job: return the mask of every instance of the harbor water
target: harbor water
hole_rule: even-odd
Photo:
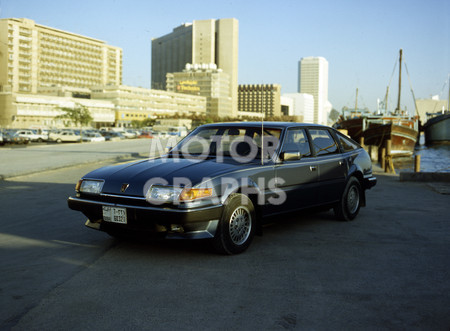
[[[420,163],[420,172],[450,172],[450,145],[440,145],[426,146],[424,143],[423,135],[421,135],[420,143],[415,148],[414,155],[420,155],[421,162]],[[396,172],[405,171],[414,171],[414,157],[407,158],[400,158],[394,161],[394,165]]]

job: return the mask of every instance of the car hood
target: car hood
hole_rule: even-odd
[[[250,164],[243,164],[230,159],[219,162],[215,159],[200,160],[177,158],[159,158],[100,168],[87,174],[82,178],[97,179],[101,179],[105,181],[103,186],[102,193],[141,196],[145,195],[144,188],[148,189],[150,183],[172,185],[178,182],[191,183],[193,186],[200,183],[206,178],[210,178],[244,168],[250,166]],[[130,184],[125,192],[121,192],[122,184]]]

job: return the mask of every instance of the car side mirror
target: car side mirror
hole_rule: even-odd
[[[299,160],[301,159],[301,155],[300,152],[282,152],[280,155],[281,162],[282,161],[292,161]]]

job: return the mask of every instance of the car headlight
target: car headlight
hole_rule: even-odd
[[[99,194],[101,192],[104,182],[105,181],[99,180],[80,180],[77,185],[76,187],[76,191],[83,193],[95,194]]]
[[[159,203],[172,202],[174,203],[182,201],[191,201],[202,198],[209,197],[213,196],[213,190],[210,188],[185,188],[166,186],[152,186],[148,192],[146,196],[147,201],[155,203]]]
[[[166,186],[152,186],[150,190],[148,192],[146,196],[146,199],[151,202],[157,202],[161,203],[168,202],[173,202],[177,201],[183,189],[181,188]]]

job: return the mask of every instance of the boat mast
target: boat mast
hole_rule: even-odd
[[[388,115],[388,102],[389,90],[389,86],[387,86],[385,100],[385,104],[384,115]]]
[[[357,116],[357,111],[358,97],[358,88],[356,88],[356,94],[355,109],[355,116]]]
[[[400,109],[401,91],[401,78],[402,60],[402,49],[400,49],[399,62],[399,83],[398,94],[398,98],[397,107],[395,111],[397,114],[400,113]]]

